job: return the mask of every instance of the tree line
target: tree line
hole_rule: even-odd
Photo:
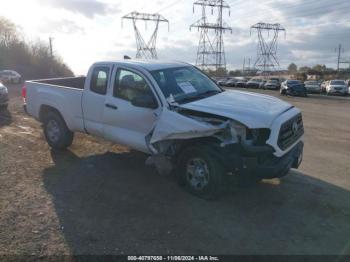
[[[312,67],[304,66],[298,67],[295,63],[291,63],[286,70],[275,72],[271,72],[272,75],[291,75],[295,78],[305,81],[310,75],[315,76],[316,79],[328,80],[337,78],[340,79],[350,79],[350,68],[346,69],[340,69],[339,71],[332,68],[326,67],[326,65],[318,64]],[[256,69],[251,69],[243,71],[244,70],[238,69],[229,71],[224,68],[219,68],[216,70],[204,70],[208,75],[216,77],[223,77],[227,76],[236,77],[246,76],[251,77],[257,76],[261,73]]]
[[[319,79],[328,80],[336,78],[341,79],[346,79],[350,78],[350,69],[340,69],[339,71],[332,68],[327,67],[326,65],[318,64],[314,66],[310,67],[308,66],[304,66],[298,67],[295,63],[291,63],[288,67],[288,73],[293,75],[297,78],[302,80],[306,80],[308,75],[313,75],[317,77]]]
[[[38,41],[34,43],[25,41],[22,33],[20,33],[16,25],[9,20],[3,17],[0,17],[0,70],[14,70],[21,74],[23,79],[32,79],[58,77],[69,77],[74,75],[72,71],[62,60],[59,56],[51,55],[49,44],[42,41]]]

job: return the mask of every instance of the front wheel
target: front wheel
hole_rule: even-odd
[[[217,199],[220,195],[222,191],[222,184],[224,173],[224,169],[220,162],[213,156],[211,154],[210,146],[194,146],[186,149],[182,151],[181,156],[179,162],[179,174],[180,182],[185,186],[186,190],[192,194],[205,199]]]
[[[8,104],[4,104],[6,105],[1,105],[0,107],[0,111],[3,110],[4,110],[4,111],[8,109]]]
[[[48,113],[47,114],[44,120],[44,124],[43,127],[45,136],[48,143],[52,148],[61,150],[65,149],[71,145],[73,141],[74,135],[74,133],[69,130],[65,122],[59,114],[53,111]]]

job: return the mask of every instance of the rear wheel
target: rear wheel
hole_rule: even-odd
[[[73,141],[74,135],[74,133],[70,131],[66,125],[66,124],[62,118],[57,112],[51,111],[52,112],[48,112],[44,120],[44,133],[47,141],[50,146],[55,149],[61,149],[59,150],[65,149],[71,145]]]
[[[217,199],[220,195],[222,191],[222,184],[224,172],[223,166],[221,164],[215,157],[211,155],[210,151],[210,146],[194,146],[188,148],[181,152],[181,156],[179,162],[179,176],[181,184],[185,186],[186,190],[192,194],[205,199]]]

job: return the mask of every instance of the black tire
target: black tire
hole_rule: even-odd
[[[285,89],[281,89],[280,92],[281,95],[286,95],[286,90]]]
[[[65,122],[62,118],[57,112],[53,111],[47,113],[44,119],[44,124],[43,126],[44,134],[48,144],[54,149],[62,150],[65,149],[71,145],[73,141],[74,135],[74,133],[69,130]]]
[[[221,194],[223,189],[223,185],[224,169],[222,165],[215,156],[211,155],[211,146],[195,146],[189,147],[183,150],[179,159],[179,163],[178,176],[180,184],[185,186],[186,190],[192,194],[201,198],[209,200],[214,200],[219,198]],[[207,179],[207,182],[200,180],[203,178],[196,179],[189,171],[191,166],[197,160],[205,164],[204,170],[207,170],[206,174],[199,174],[199,176],[205,177],[204,180]],[[196,171],[200,172],[201,170]],[[197,184],[196,186],[193,184]]]
[[[261,182],[262,178],[261,178],[256,174],[249,173],[247,174],[240,174],[238,177],[238,186],[243,188],[252,187],[256,185]]]
[[[8,104],[4,105],[1,105],[0,108],[1,112],[2,110],[5,111],[8,109]]]

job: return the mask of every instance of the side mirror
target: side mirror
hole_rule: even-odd
[[[140,95],[135,97],[131,100],[131,104],[137,107],[148,108],[152,109],[156,109],[158,106],[158,105],[153,96],[148,94],[144,95]]]

